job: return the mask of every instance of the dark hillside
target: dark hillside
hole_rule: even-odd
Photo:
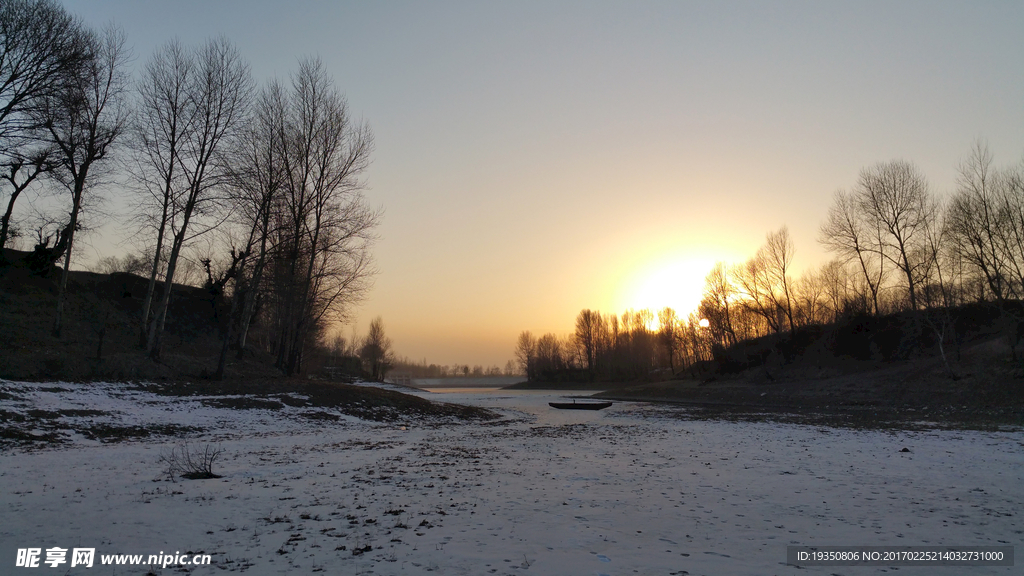
[[[1017,324],[1011,320],[1021,313],[1020,303],[1013,303],[1007,311],[985,303],[967,305],[953,310],[895,314],[883,317],[855,316],[829,326],[804,327],[791,334],[767,336],[714,350],[715,359],[694,366],[676,380],[643,384],[600,394],[608,398],[662,400],[718,408],[829,413],[841,419],[884,421],[920,420],[967,424],[1024,424],[1024,355],[1017,340]]]
[[[395,421],[411,417],[439,417],[463,420],[490,419],[498,417],[487,410],[441,403],[389,390],[331,382],[285,377],[271,365],[273,359],[258,351],[248,352],[242,361],[231,354],[222,382],[208,378],[216,369],[220,351],[220,326],[230,306],[202,288],[175,285],[168,316],[165,346],[160,362],[154,362],[138,346],[138,321],[148,281],[133,274],[70,272],[63,338],[54,338],[51,332],[56,303],[57,273],[43,279],[18,263],[24,253],[6,251],[11,265],[0,267],[0,379],[21,380],[103,380],[123,382],[165,395],[206,396],[229,407],[241,409],[256,407],[275,409],[287,398],[304,406],[329,408],[364,419]],[[25,435],[19,427],[40,426],[40,418],[14,418],[0,414],[0,440],[47,441],[48,436]],[[337,419],[337,415],[321,414],[322,418]]]
[[[952,368],[958,360],[958,356],[965,345],[1002,337],[1007,342],[1006,355],[1012,357],[1010,342],[1019,330],[1013,318],[1024,317],[1024,306],[1014,301],[1004,311],[992,303],[973,303],[949,310],[904,312],[878,317],[862,314],[854,315],[827,326],[816,325],[799,327],[792,333],[775,334],[740,342],[727,348],[713,348],[713,360],[695,365],[688,375],[703,379],[736,374],[755,367],[763,367],[769,380],[798,360],[812,358],[827,364],[835,361],[850,360],[890,362],[940,356],[946,352]],[[1007,319],[1011,320],[1014,326],[1007,326]],[[1019,343],[1013,342],[1019,352]],[[940,333],[942,337],[942,346],[940,350]]]
[[[57,273],[44,278],[17,264],[24,253],[6,251],[11,265],[0,268],[0,377],[12,379],[79,379],[198,378],[215,371],[219,350],[219,326],[227,311],[227,305],[202,288],[175,285],[167,320],[165,353],[160,363],[153,362],[137,347],[139,318],[147,284],[147,279],[127,273],[104,274],[76,271],[70,272],[64,334],[59,340],[50,333],[56,305]],[[228,366],[228,377],[252,375],[268,376],[278,374],[265,360],[255,356]]]

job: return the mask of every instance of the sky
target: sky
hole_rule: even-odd
[[[697,306],[705,274],[715,262],[738,263],[752,256],[770,231],[787,225],[796,246],[797,273],[828,260],[816,237],[836,189],[853,187],[862,168],[900,158],[917,164],[939,197],[955,189],[956,166],[977,139],[985,140],[1000,166],[1024,159],[1024,8],[1020,1],[960,2],[791,2],[510,1],[500,2],[134,1],[66,0],[65,6],[96,27],[112,21],[126,31],[139,68],[158,46],[175,37],[191,46],[222,34],[238,45],[258,81],[289,76],[302,56],[320,56],[347,98],[351,111],[371,125],[377,145],[365,177],[367,202],[385,210],[374,254],[379,272],[366,301],[353,311],[353,326],[361,334],[372,318],[380,315],[399,355],[433,364],[505,365],[520,331],[567,333],[584,307],[609,312],[670,306],[685,314]]]

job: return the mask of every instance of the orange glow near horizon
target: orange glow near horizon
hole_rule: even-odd
[[[648,309],[655,315],[655,324],[658,311],[666,307],[672,307],[680,319],[685,320],[687,316],[698,308],[702,295],[705,277],[715,263],[713,258],[685,256],[654,261],[636,271],[621,292],[619,303],[621,311],[631,308],[635,310]]]

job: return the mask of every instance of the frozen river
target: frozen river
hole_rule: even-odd
[[[1016,546],[1019,553],[1024,528],[1024,432],[872,431],[789,424],[690,419],[678,408],[624,402],[602,411],[556,411],[546,404],[566,395],[552,392],[466,391],[421,395],[496,409],[506,417],[498,423],[460,424],[438,422],[368,423],[345,416],[334,422],[311,418],[299,408],[238,410],[211,407],[197,398],[170,398],[98,384],[26,384],[1,381],[5,415],[33,410],[94,410],[84,417],[120,424],[193,426],[193,443],[211,443],[225,450],[216,479],[168,481],[158,460],[175,442],[168,438],[107,444],[78,437],[63,445],[32,450],[9,448],[0,455],[0,567],[1,574],[145,574],[150,567],[100,565],[100,554],[210,553],[213,565],[192,568],[191,574],[219,574],[226,570],[249,574],[750,574],[882,574],[890,567],[795,567],[786,564],[786,546]],[[95,567],[14,568],[18,549],[46,548],[96,548]],[[1018,567],[898,568],[901,574],[1020,574]]]

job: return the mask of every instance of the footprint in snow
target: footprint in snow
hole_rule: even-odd
[[[597,555],[596,557],[602,562],[611,562],[610,558],[604,555]]]

